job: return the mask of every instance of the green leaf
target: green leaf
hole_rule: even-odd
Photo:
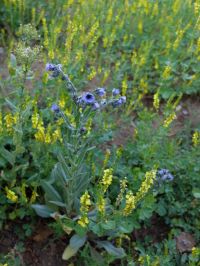
[[[116,225],[116,222],[114,221],[108,221],[104,222],[101,226],[103,226],[101,227],[107,230],[110,230],[115,229]]]
[[[194,197],[198,199],[200,199],[200,189],[198,188],[194,188],[192,191]]]
[[[75,235],[74,234],[70,240],[70,246],[73,248],[78,248],[78,249],[84,245],[86,240],[87,239],[85,235],[84,236],[80,236],[76,234]]]
[[[62,258],[64,260],[68,260],[69,259],[77,253],[78,249],[76,249],[72,248],[69,244],[65,249],[63,253]]]
[[[86,239],[87,239],[85,235],[82,237],[76,234],[75,236],[74,234],[70,240],[70,243],[66,248],[63,253],[62,258],[63,260],[67,260],[76,254],[80,247],[82,247],[85,243]]]
[[[61,196],[59,194],[53,186],[49,183],[43,180],[41,183],[42,188],[43,188],[47,195],[49,199],[51,199],[53,201],[63,203]]]
[[[10,152],[4,148],[2,147],[0,150],[0,152],[1,156],[13,166],[15,162],[15,156]]]
[[[97,243],[99,247],[103,248],[111,255],[116,257],[121,258],[125,256],[126,256],[126,254],[123,248],[117,248],[112,244],[108,241],[96,241],[96,243]]]
[[[46,205],[34,204],[33,203],[32,207],[36,212],[38,215],[44,218],[52,217],[51,216],[52,213],[53,215],[54,211],[47,206]]]

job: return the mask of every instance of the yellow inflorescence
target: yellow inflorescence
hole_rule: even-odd
[[[81,196],[80,201],[80,205],[81,205],[80,209],[81,213],[81,216],[78,221],[78,224],[82,226],[82,227],[86,227],[89,223],[89,220],[87,216],[89,209],[91,205],[90,195],[89,195],[88,191],[84,191],[86,192]]]
[[[104,214],[105,210],[105,208],[106,202],[104,197],[103,196],[102,194],[98,199],[97,204],[97,210],[102,214]]]
[[[170,77],[171,71],[172,70],[170,66],[166,66],[162,74],[162,78],[164,79],[168,79]]]
[[[106,149],[106,152],[103,164],[103,167],[107,167],[106,166],[109,160],[111,153],[109,149]]]
[[[174,120],[176,119],[176,115],[174,111],[173,113],[168,116],[164,121],[164,125],[162,125],[166,128],[169,127],[169,126],[173,121]]]
[[[200,142],[200,132],[196,131],[193,133],[192,140],[192,142],[195,148]]]
[[[104,170],[104,174],[101,182],[103,189],[104,193],[105,193],[110,185],[111,185],[113,177],[112,172],[113,174],[113,169],[111,168],[109,169]]]
[[[159,93],[158,92],[154,94],[153,100],[153,104],[154,108],[158,111],[160,104]]]
[[[151,170],[153,171],[146,172],[145,176],[145,180],[142,182],[141,186],[135,196],[133,195],[132,191],[129,191],[126,196],[126,203],[125,207],[123,211],[123,215],[126,216],[130,214],[135,208],[138,202],[142,199],[152,186],[156,178],[156,170]]]
[[[13,202],[17,202],[18,198],[18,196],[14,193],[16,192],[11,191],[13,190],[8,189],[8,187],[5,187],[6,194],[7,198]]]

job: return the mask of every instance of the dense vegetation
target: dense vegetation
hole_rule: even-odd
[[[57,245],[63,261],[48,258],[46,254],[49,265],[73,265],[163,265],[187,265],[191,266],[200,265],[200,223],[199,219],[200,179],[200,104],[198,100],[200,84],[200,2],[188,0],[166,0],[162,1],[134,0],[117,1],[89,0],[39,0],[3,0],[0,4],[0,77],[0,265],[43,265],[40,258],[33,257],[31,263],[27,261],[27,250],[31,247],[32,253],[41,248],[41,242],[48,246],[54,241]],[[38,234],[38,229],[44,228],[48,235]],[[14,238],[6,248],[5,238]]]

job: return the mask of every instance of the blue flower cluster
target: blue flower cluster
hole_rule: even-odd
[[[160,169],[162,170],[158,170],[157,173],[157,178],[163,181],[173,181],[174,177],[170,172],[168,169]]]
[[[106,93],[106,89],[104,88],[98,88],[96,89],[92,92],[84,92],[81,96],[77,97],[77,91],[73,84],[67,75],[63,73],[62,69],[62,65],[59,64],[57,65],[51,63],[47,63],[46,66],[46,71],[52,72],[51,73],[51,77],[54,78],[59,76],[60,75],[64,81],[65,79],[68,87],[71,92],[72,92],[74,100],[78,104],[82,107],[90,106],[93,110],[97,110],[102,108],[110,104],[115,108],[115,107],[119,107],[126,103],[126,96],[121,96],[120,94],[120,90],[116,88],[113,88],[112,93],[112,95],[110,99],[105,99]],[[59,107],[55,104],[54,103],[50,109],[56,113],[59,113],[60,111]]]

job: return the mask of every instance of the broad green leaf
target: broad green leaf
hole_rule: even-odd
[[[70,240],[70,246],[73,248],[78,248],[78,249],[84,245],[86,240],[87,239],[85,235],[84,236],[80,236],[76,234],[75,235],[74,234]]]
[[[15,156],[10,152],[4,148],[3,147],[0,149],[0,153],[2,157],[6,160],[13,166],[15,162]]]
[[[62,259],[65,260],[67,260],[76,254],[80,247],[81,247],[85,244],[86,238],[86,236],[81,237],[78,235],[74,235],[70,240],[70,244],[68,245],[64,251],[63,256],[62,254]]]
[[[69,244],[65,249],[63,253],[62,258],[63,260],[67,260],[71,258],[72,257],[77,253],[78,249],[74,248],[72,248]]]
[[[49,199],[53,200],[51,201],[59,202],[63,203],[62,200],[61,196],[59,194],[53,186],[49,183],[45,181],[42,181],[41,183],[42,187],[46,193]]]
[[[32,207],[36,212],[38,215],[44,218],[52,217],[51,216],[51,214],[55,212],[47,206],[46,205],[34,204],[33,203]]]
[[[121,258],[125,256],[126,256],[126,254],[123,248],[118,248],[116,247],[108,241],[96,241],[96,243],[97,243],[99,247],[103,248],[111,255],[116,257]]]

